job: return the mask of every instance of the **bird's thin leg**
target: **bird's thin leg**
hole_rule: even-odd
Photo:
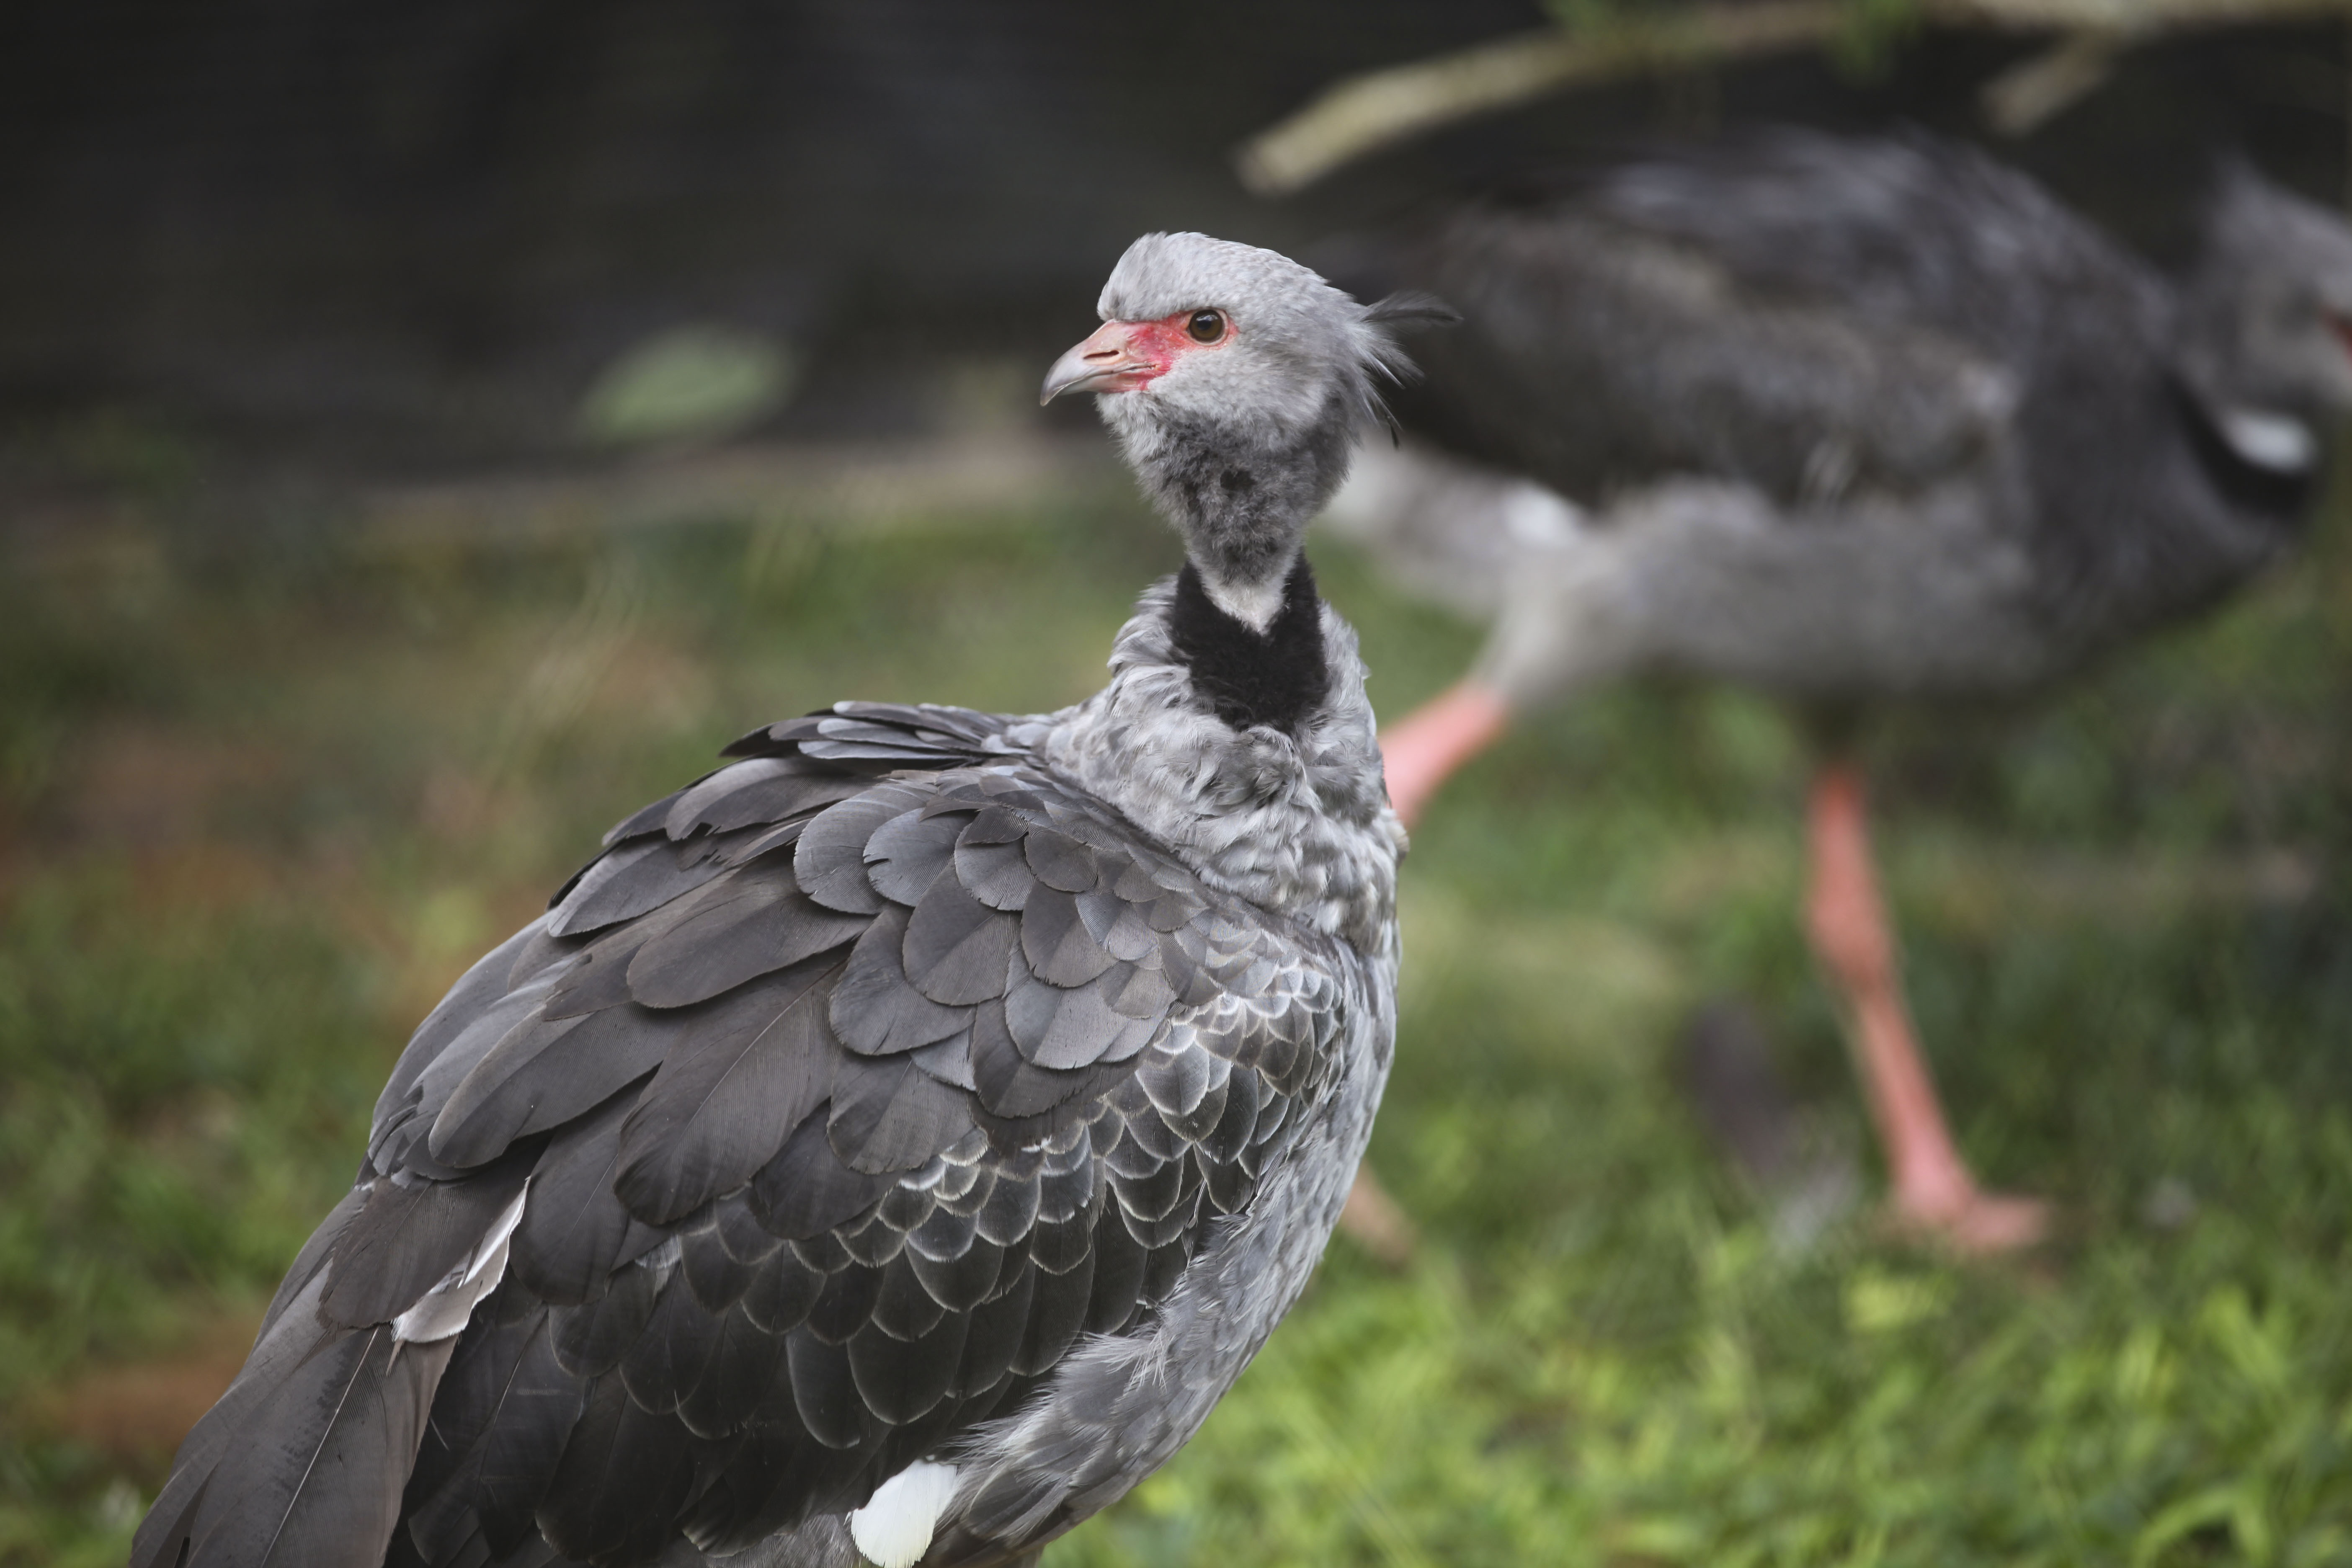
[[[1501,736],[1508,727],[1511,710],[1499,692],[1475,679],[1466,679],[1447,689],[1399,722],[1383,730],[1381,738],[1388,791],[1394,809],[1408,826],[1415,822],[1430,799],[1451,773]]]
[[[1900,983],[1895,945],[1874,876],[1861,779],[1851,764],[1833,763],[1822,768],[1814,782],[1810,812],[1811,873],[1809,931],[1817,959],[1843,994],[1850,1038],[1887,1163],[1894,1217],[1900,1225],[1944,1238],[1969,1252],[2000,1251],[2033,1244],[2046,1230],[2048,1214],[2042,1204],[1981,1192],[1953,1142],[1914,1029]]]

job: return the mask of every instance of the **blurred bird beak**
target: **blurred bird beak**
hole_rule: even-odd
[[[1111,321],[1060,357],[1050,369],[1041,389],[1040,406],[1066,392],[1087,391],[1110,392],[1133,390],[1161,368],[1134,353],[1129,339],[1134,324]]]

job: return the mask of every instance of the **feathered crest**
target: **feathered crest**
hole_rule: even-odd
[[[1460,324],[1461,314],[1434,296],[1416,290],[1397,290],[1362,308],[1360,334],[1363,360],[1393,384],[1402,384],[1419,377],[1419,368],[1395,339],[1396,331],[1449,327]],[[1390,428],[1392,442],[1402,440],[1393,417],[1375,391],[1370,397],[1371,415]]]

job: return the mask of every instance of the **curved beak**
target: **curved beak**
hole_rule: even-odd
[[[1065,393],[1084,391],[1112,392],[1133,390],[1160,368],[1135,353],[1130,341],[1132,323],[1111,321],[1057,359],[1046,374],[1041,391],[1041,407]]]

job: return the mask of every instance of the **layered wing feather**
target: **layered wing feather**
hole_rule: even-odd
[[[1705,476],[1748,482],[1783,505],[1832,500],[1859,486],[1907,493],[1979,458],[2016,416],[2050,300],[2081,291],[2052,281],[2112,268],[2106,247],[2028,181],[1958,148],[1787,135],[1758,138],[1734,153],[1641,161],[1565,192],[1465,210],[1427,234],[1366,255],[1360,265],[1388,281],[1433,289],[1462,311],[1465,327],[1415,344],[1426,378],[1395,399],[1408,423],[1471,458],[1534,477],[1588,506],[1666,476]]]
[[[1177,1282],[1218,1215],[1245,1209],[1333,1063],[1344,1025],[1340,956],[1328,942],[1215,893],[1123,821],[1024,762],[989,717],[946,710],[848,705],[739,741],[734,763],[626,820],[544,917],[477,966],[423,1025],[380,1102],[359,1189],[306,1252],[244,1381],[185,1447],[133,1562],[190,1567],[251,1561],[224,1532],[229,1483],[299,1521],[344,1519],[354,1563],[648,1562],[684,1536],[715,1554],[864,1501],[882,1479],[1027,1397],[1082,1333],[1129,1331]],[[501,1278],[458,1338],[394,1347],[389,1321],[469,1259],[520,1192]],[[317,1415],[314,1384],[341,1377],[375,1401],[366,1420]],[[267,1455],[343,1454],[326,1491]]]

